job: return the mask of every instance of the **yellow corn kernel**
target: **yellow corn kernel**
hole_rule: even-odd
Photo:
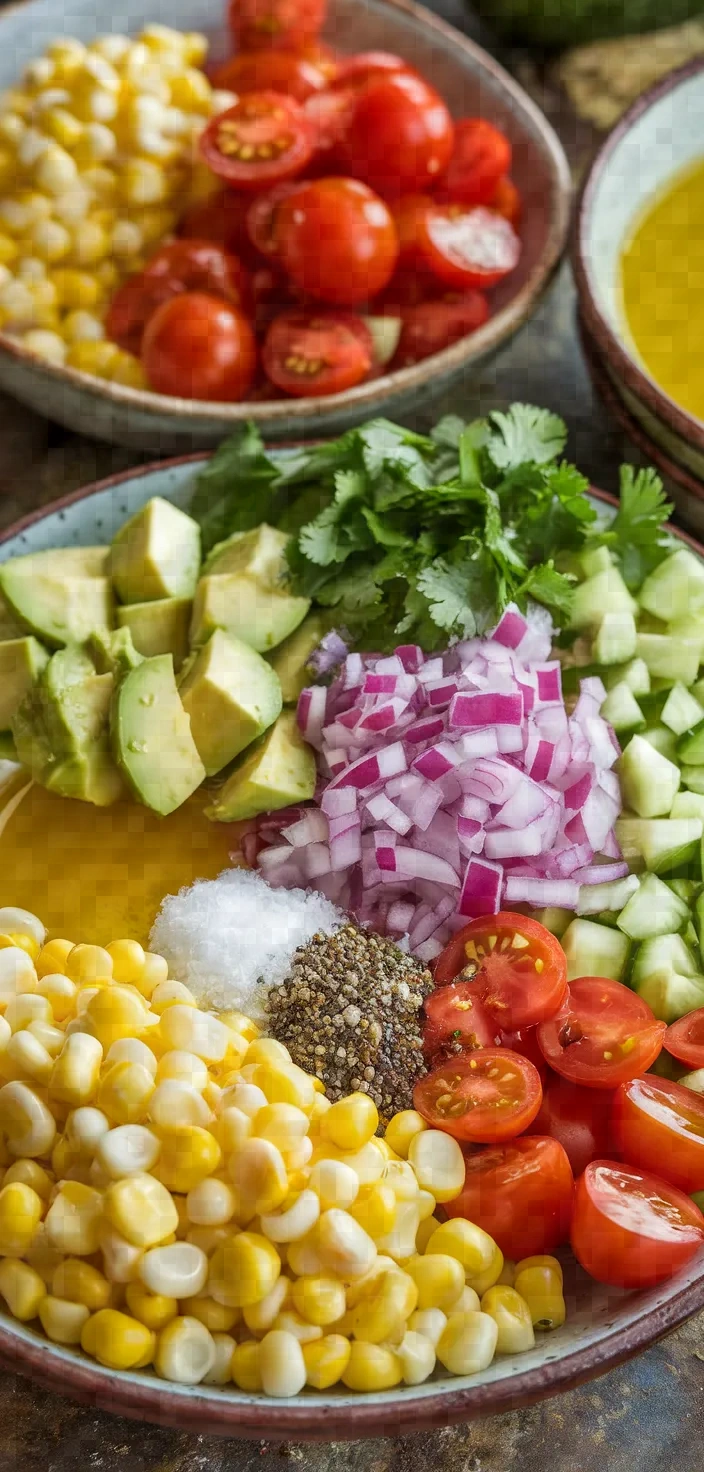
[[[526,1302],[534,1329],[545,1331],[560,1327],[565,1322],[566,1312],[562,1288],[561,1275],[551,1266],[533,1266],[525,1268],[518,1264],[514,1285],[515,1292]]]
[[[64,1181],[50,1207],[46,1217],[46,1227],[49,1244],[57,1250],[70,1256],[89,1256],[98,1251],[103,1203],[101,1192],[78,1181]]]
[[[360,1278],[369,1271],[377,1254],[376,1246],[364,1229],[345,1211],[333,1207],[321,1215],[317,1228],[317,1247],[321,1261],[328,1270],[346,1280]]]
[[[189,1224],[210,1228],[223,1226],[230,1221],[234,1214],[237,1200],[232,1189],[226,1181],[213,1177],[209,1177],[190,1190],[186,1198],[186,1211]]]
[[[171,1191],[186,1194],[217,1169],[222,1159],[222,1154],[219,1144],[208,1130],[196,1125],[183,1125],[160,1131],[161,1149],[158,1161],[154,1168],[159,1180]]]
[[[42,116],[42,129],[46,134],[64,149],[73,152],[80,141],[84,130],[82,124],[66,107],[60,106],[44,109]]]
[[[464,1183],[465,1175],[464,1157],[457,1141],[445,1132],[436,1130],[418,1131],[409,1143],[408,1158],[421,1188],[430,1191],[438,1203],[449,1201],[458,1195]]]
[[[361,1299],[353,1313],[353,1331],[356,1338],[372,1343],[387,1341],[402,1330],[407,1320],[417,1307],[418,1291],[416,1284],[407,1273],[394,1269],[381,1274],[374,1282],[370,1294]]]
[[[446,1312],[454,1306],[464,1286],[465,1279],[463,1266],[457,1259],[446,1254],[438,1254],[414,1257],[407,1262],[406,1270],[416,1284],[418,1291],[418,1308],[422,1309],[439,1308]]]
[[[107,1307],[110,1301],[111,1285],[105,1276],[95,1267],[79,1258],[67,1258],[57,1268],[51,1283],[51,1293],[56,1297],[84,1305],[92,1312]]]
[[[230,1158],[228,1165],[229,1173],[237,1196],[251,1216],[273,1212],[283,1204],[288,1192],[288,1178],[283,1158],[279,1150],[269,1140],[253,1138],[244,1141],[239,1149]]]
[[[81,372],[100,378],[109,378],[120,351],[116,344],[104,340],[96,341],[87,341],[83,340],[69,345],[66,361],[67,365]]]
[[[36,1091],[23,1082],[12,1081],[4,1085],[0,1091],[0,1126],[11,1154],[20,1157],[44,1157],[50,1153],[56,1137],[56,1126],[54,1118],[44,1101]]]
[[[273,1245],[264,1237],[254,1232],[241,1232],[235,1236],[231,1236],[216,1249],[210,1261],[208,1291],[211,1296],[228,1307],[243,1308],[259,1303],[270,1292],[280,1275],[281,1269],[281,1260]]]
[[[329,1139],[340,1149],[350,1151],[360,1150],[373,1136],[378,1126],[379,1119],[376,1107],[369,1096],[361,1092],[357,1092],[337,1101],[323,1116],[321,1122],[321,1133],[323,1137]]]
[[[486,1313],[474,1312],[451,1314],[436,1346],[437,1358],[451,1374],[462,1375],[476,1374],[486,1369],[492,1362],[497,1345],[498,1331],[496,1320]]]
[[[126,160],[120,172],[120,188],[123,200],[128,207],[142,207],[162,204],[168,197],[168,183],[164,168],[150,159],[136,157]]]
[[[146,1249],[162,1242],[176,1230],[178,1223],[178,1211],[166,1186],[150,1174],[140,1173],[115,1182],[107,1188],[104,1198],[104,1211],[109,1222],[127,1242],[141,1249]]]
[[[419,1333],[430,1342],[435,1349],[447,1322],[447,1317],[443,1311],[436,1308],[421,1310],[417,1310],[410,1317],[408,1323],[409,1332]]]
[[[106,1367],[117,1370],[126,1370],[144,1366],[152,1361],[156,1347],[156,1336],[147,1326],[135,1318],[112,1308],[103,1308],[91,1319],[88,1333],[81,1338],[82,1347]]]
[[[105,1114],[98,1109],[91,1106],[83,1106],[68,1114],[65,1126],[65,1139],[69,1150],[90,1159],[94,1156],[104,1135],[109,1131],[109,1122]]]
[[[162,1039],[167,1050],[181,1050],[193,1052],[207,1063],[220,1063],[225,1056],[228,1044],[228,1031],[216,1017],[193,1007],[177,1004],[167,1008],[161,1019],[160,1028]]]
[[[58,1023],[65,1021],[71,1014],[74,1008],[77,988],[74,983],[66,976],[60,972],[43,972],[39,972],[38,993],[45,998],[51,1008],[53,1019]]]
[[[257,1063],[253,1079],[254,1085],[261,1089],[269,1103],[289,1103],[308,1113],[313,1104],[315,1093],[310,1076],[293,1063],[285,1064],[275,1061]]]
[[[228,1156],[239,1149],[242,1143],[250,1137],[252,1125],[251,1117],[238,1108],[234,1107],[224,1108],[219,1118],[212,1125],[212,1131],[221,1147],[224,1156]]]
[[[381,1344],[356,1340],[351,1343],[349,1360],[340,1378],[345,1386],[350,1390],[372,1392],[391,1389],[402,1381],[402,1366],[398,1354],[392,1349]]]
[[[11,946],[0,951],[0,1010],[4,1011],[8,1003],[19,994],[35,992],[38,986],[38,978],[31,959],[21,947]],[[22,283],[12,283],[17,286]]]
[[[344,1286],[335,1278],[318,1275],[299,1278],[293,1285],[292,1292],[293,1305],[303,1319],[314,1325],[324,1327],[337,1321],[345,1313],[346,1301]]]
[[[156,953],[145,951],[142,971],[140,976],[135,983],[144,997],[149,999],[157,985],[168,978],[168,964],[164,958]],[[107,267],[109,263],[103,263],[98,269],[98,277],[107,283]],[[112,286],[106,284],[105,289],[110,292],[117,283],[117,277]]]
[[[47,1290],[44,1281],[38,1272],[25,1262],[13,1257],[5,1257],[0,1263],[0,1291],[11,1314],[20,1321],[27,1322],[36,1317]]]
[[[55,1062],[49,1085],[49,1098],[73,1108],[90,1102],[97,1090],[103,1051],[98,1039],[81,1032],[67,1036],[63,1049]]]
[[[406,1161],[400,1159],[396,1161],[387,1161],[382,1167],[382,1180],[392,1188],[399,1202],[419,1204],[419,1186],[414,1172],[410,1164]]]
[[[139,982],[144,968],[145,952],[139,943],[130,939],[121,939],[113,942],[106,947],[107,954],[111,956],[113,971],[113,977],[116,982],[123,985],[130,985],[139,987]]]
[[[58,938],[45,943],[38,954],[35,964],[37,975],[40,979],[49,975],[66,974],[65,968],[68,956],[74,948],[74,942]],[[0,261],[2,258],[2,245],[0,236]]]
[[[78,943],[69,954],[66,964],[66,973],[78,984],[90,984],[96,981],[107,981],[111,979],[113,970],[112,959],[107,951],[96,945]]]
[[[100,1229],[100,1246],[105,1274],[113,1285],[122,1285],[137,1280],[143,1252],[141,1248],[129,1242],[105,1221]]]
[[[427,1123],[417,1111],[409,1109],[397,1113],[391,1118],[385,1132],[384,1138],[387,1145],[401,1158],[407,1159],[410,1146],[415,1136],[428,1128]]]
[[[349,1362],[351,1351],[350,1340],[339,1334],[331,1334],[303,1345],[303,1355],[306,1372],[306,1383],[311,1387],[318,1390],[324,1390],[338,1383],[343,1376]]]
[[[239,1011],[232,1009],[219,1014],[221,1022],[234,1032],[243,1037],[248,1043],[260,1036],[260,1030],[256,1023]]]
[[[106,1052],[116,1040],[132,1036],[144,1026],[145,1004],[140,994],[131,987],[114,984],[99,989],[91,999],[86,1009],[86,1016],[90,1023],[90,1030],[101,1043]],[[109,963],[112,968],[112,958],[108,957]]]
[[[4,266],[12,266],[19,256],[20,248],[17,242],[9,235],[4,232],[0,232],[0,263]]]
[[[244,1307],[242,1316],[246,1327],[254,1334],[262,1334],[272,1327],[279,1315],[291,1301],[292,1284],[288,1276],[281,1275],[274,1284],[270,1291],[258,1303]]]
[[[249,1340],[236,1345],[233,1355],[231,1372],[233,1382],[240,1390],[250,1393],[259,1393],[262,1389],[262,1383],[260,1369],[260,1344],[254,1340]]]
[[[390,1232],[378,1238],[377,1247],[383,1253],[387,1253],[397,1261],[404,1261],[414,1256],[416,1252],[416,1241],[420,1218],[419,1206],[417,1201],[399,1201],[394,1225]]]
[[[125,1300],[131,1315],[150,1330],[157,1333],[179,1314],[178,1301],[174,1298],[161,1294],[152,1293],[139,1282],[135,1281],[128,1284],[125,1291]],[[189,1299],[189,1312],[191,1312],[191,1303]]]
[[[561,1287],[563,1283],[563,1272],[562,1267],[558,1259],[551,1255],[533,1255],[517,1261],[514,1265],[514,1276],[529,1268],[544,1268],[554,1273]]]
[[[192,1125],[207,1126],[211,1118],[211,1112],[201,1092],[184,1081],[171,1078],[158,1082],[150,1101],[150,1116],[153,1127],[168,1129],[172,1127]]]
[[[63,1255],[49,1245],[45,1223],[41,1222],[36,1231],[31,1246],[24,1255],[25,1260],[40,1276],[49,1291],[53,1278],[53,1274],[63,1259]]]
[[[199,1320],[191,1316],[177,1316],[158,1335],[154,1364],[157,1374],[172,1382],[184,1384],[198,1384],[211,1369],[215,1358],[215,1348],[210,1333]]]
[[[309,1121],[304,1111],[290,1104],[284,1103],[267,1104],[254,1116],[253,1131],[256,1136],[270,1141],[281,1153],[285,1160],[293,1152],[297,1152],[302,1140],[308,1135]]]
[[[535,1339],[531,1315],[527,1302],[511,1287],[499,1285],[490,1288],[481,1298],[481,1310],[496,1320],[498,1332],[496,1353],[521,1353],[534,1347]]]
[[[53,1070],[54,1060],[40,1041],[29,1031],[23,1029],[14,1033],[3,1052],[1,1069],[4,1076],[30,1080],[33,1083],[48,1084]]]
[[[382,1180],[367,1188],[348,1209],[350,1214],[375,1242],[392,1231],[398,1214],[399,1204],[393,1189]]]
[[[290,1052],[285,1046],[273,1038],[269,1037],[258,1037],[249,1043],[244,1060],[246,1066],[262,1063],[271,1063],[275,1065],[292,1063]]]
[[[204,73],[189,66],[170,80],[170,99],[171,105],[190,113],[199,113],[206,117],[210,114],[212,89]]]
[[[158,984],[153,991],[150,1001],[150,1009],[160,1017],[167,1007],[178,1003],[196,1008],[197,1002],[191,991],[182,983],[172,980],[168,980]]]
[[[112,1124],[121,1125],[136,1123],[146,1115],[155,1087],[153,1075],[143,1065],[126,1060],[112,1064],[101,1080],[96,1097],[97,1107],[102,1110]]]
[[[311,1189],[315,1191],[319,1198],[322,1211],[332,1207],[348,1209],[356,1199],[359,1191],[359,1180],[354,1170],[348,1165],[335,1159],[325,1158],[317,1161],[310,1172],[309,1183]]]
[[[209,1257],[214,1253],[215,1249],[225,1241],[233,1233],[233,1223],[220,1226],[190,1226],[183,1240],[199,1248]]]
[[[158,1083],[168,1080],[175,1080],[188,1084],[192,1089],[200,1091],[206,1087],[209,1079],[208,1068],[204,1061],[192,1053],[181,1050],[172,1050],[163,1054],[158,1063],[156,1075]]]
[[[480,1310],[480,1298],[476,1291],[472,1288],[465,1284],[451,1310],[452,1313],[461,1313]]]
[[[51,277],[57,290],[59,302],[63,307],[73,310],[83,309],[88,310],[96,306],[100,299],[100,286],[96,279],[87,272],[67,267],[54,270]],[[69,944],[61,941],[62,945]]]
[[[47,1171],[33,1159],[23,1159],[14,1162],[5,1172],[2,1185],[7,1186],[16,1181],[29,1186],[40,1196],[43,1201],[47,1202],[54,1189],[54,1181]]]
[[[462,1218],[454,1218],[437,1226],[426,1248],[426,1255],[437,1253],[446,1254],[457,1259],[461,1263],[467,1277],[471,1280],[490,1268],[494,1260],[496,1245],[491,1237],[484,1230]]]
[[[38,1021],[29,1024],[28,1031],[46,1050],[54,1061],[60,1052],[65,1042],[65,1032],[59,1027]],[[0,1049],[2,1045],[2,1039],[0,1039]]]
[[[467,1286],[472,1288],[480,1297],[490,1288],[495,1285],[501,1274],[503,1267],[503,1256],[497,1244],[495,1244],[491,1262],[483,1272],[476,1274],[467,1274]]]
[[[188,1313],[199,1320],[213,1334],[220,1332],[226,1333],[236,1326],[241,1316],[239,1310],[219,1303],[208,1295],[197,1295],[187,1300]]]
[[[51,1295],[45,1295],[38,1305],[38,1314],[45,1333],[52,1341],[67,1345],[77,1345],[81,1342],[82,1332],[90,1317],[90,1311],[84,1305],[70,1302]]]

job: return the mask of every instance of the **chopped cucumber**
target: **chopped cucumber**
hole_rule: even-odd
[[[362,318],[371,334],[375,361],[378,366],[383,367],[393,358],[399,343],[402,327],[402,321],[400,317],[366,316]]]
[[[667,968],[651,973],[633,986],[635,990],[650,1007],[656,1017],[669,1025],[688,1013],[704,1006],[704,976],[684,976]]]
[[[700,1094],[704,1094],[704,1068],[700,1068],[684,1075],[680,1076],[679,1083],[683,1086],[689,1088]],[[697,1193],[701,1197],[704,1193]]]
[[[634,735],[626,747],[619,761],[619,771],[623,796],[627,804],[641,817],[652,818],[669,813],[675,796],[680,786],[680,770],[648,742],[638,735]]]
[[[572,981],[581,976],[599,976],[621,981],[624,976],[630,952],[630,941],[621,932],[585,919],[577,918],[572,921],[562,937],[562,946],[567,962],[568,981]]]
[[[694,917],[699,936],[699,950],[703,965],[704,963],[704,894],[701,894],[694,902]]]
[[[628,685],[623,681],[612,687],[601,708],[600,714],[613,728],[617,732],[632,732],[642,729],[645,725],[645,718],[635,697]]]
[[[646,874],[618,917],[618,926],[630,939],[638,941],[681,931],[689,920],[689,906],[654,874]]]
[[[683,764],[681,768],[681,774],[683,782],[690,792],[704,796],[704,766],[690,766]]]
[[[641,733],[643,740],[647,741],[652,747],[668,760],[674,763],[676,762],[676,749],[677,739],[668,728],[659,724],[646,727]]]
[[[684,763],[695,765],[704,764],[704,718],[692,729],[688,730],[686,734],[682,735],[677,745],[677,756]]]
[[[648,668],[650,675],[664,679],[672,683],[679,681],[686,686],[691,686],[696,680],[699,668],[701,648],[699,641],[665,634],[647,633],[639,631],[637,639],[637,655],[643,659]]]
[[[701,890],[701,885],[692,880],[681,878],[675,878],[664,881],[669,889],[689,906],[691,906]]]
[[[676,638],[682,638],[699,642],[700,652],[704,647],[704,612],[699,612],[694,615],[690,615],[683,619],[670,622],[667,626],[667,633]]]
[[[575,912],[555,907],[549,907],[539,910],[531,911],[531,917],[541,924],[557,938],[561,939],[574,917]]]
[[[579,559],[585,578],[588,579],[602,572],[610,570],[614,565],[612,557],[608,548],[602,546],[582,553]]]
[[[634,615],[638,608],[616,566],[611,566],[591,576],[575,589],[571,623],[572,628],[580,630],[599,627],[606,613],[628,612]]]
[[[704,710],[700,704],[682,684],[677,683],[672,688],[664,705],[661,716],[662,723],[666,726],[677,736],[682,736],[704,721]]]
[[[676,796],[670,814],[671,819],[700,818],[704,821],[704,795],[688,791],[684,792],[680,791]]]
[[[647,868],[655,874],[669,874],[683,866],[698,861],[703,825],[701,819],[659,819],[643,821],[639,839],[641,851]]]
[[[637,637],[635,618],[631,612],[622,609],[614,611],[607,611],[604,615],[592,645],[592,656],[599,664],[610,665],[619,664],[629,660],[635,656]]]
[[[699,558],[686,548],[681,548],[665,559],[645,580],[638,595],[638,601],[642,608],[667,621],[682,619],[704,606],[704,565]]]
[[[646,663],[640,658],[636,657],[627,664],[622,671],[620,677],[636,697],[648,694],[651,688],[650,676]]]
[[[699,938],[698,933],[691,919],[690,919],[683,933],[683,938],[685,942],[692,950],[696,951],[699,946]]]
[[[704,705],[704,679],[700,679],[693,685],[691,694]]]
[[[638,873],[645,869],[645,862],[642,851],[642,831],[644,820],[637,818],[631,814],[627,813],[615,821],[615,834],[624,858],[628,863],[631,873]]]
[[[596,916],[603,912],[618,915],[639,889],[639,881],[635,875],[629,875],[622,879],[599,884],[580,886],[577,910],[578,915]]]
[[[690,978],[698,976],[697,963],[693,953],[679,934],[669,934],[647,940],[640,945],[635,956],[632,971],[632,985],[637,988],[638,983],[653,973],[667,970]]]

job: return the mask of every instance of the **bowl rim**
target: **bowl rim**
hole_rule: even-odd
[[[52,1346],[39,1339],[29,1342],[18,1335],[11,1319],[0,1316],[0,1366],[20,1372],[45,1388],[128,1418],[205,1434],[272,1441],[350,1441],[434,1429],[532,1405],[550,1396],[578,1386],[623,1363],[704,1308],[704,1267],[698,1279],[673,1293],[667,1301],[644,1311],[622,1328],[609,1332],[606,1340],[579,1347],[553,1361],[502,1380],[405,1399],[402,1390],[396,1400],[336,1404],[333,1397],[323,1409],[299,1399],[284,1404],[201,1394],[199,1386],[175,1391],[165,1382],[157,1387],[150,1381],[133,1380],[79,1357],[69,1363],[52,1352]],[[144,463],[89,484],[31,512],[0,531],[0,547],[53,514],[152,473],[207,463],[209,454],[197,453]],[[670,530],[704,559],[704,547],[695,538],[671,525]],[[590,486],[590,493],[605,505],[618,506],[617,497]]]
[[[602,311],[592,286],[587,247],[596,190],[611,162],[614,151],[637,122],[657,103],[692,77],[704,72],[704,56],[697,56],[670,72],[641,94],[620,118],[605,139],[591,164],[578,196],[575,210],[570,251],[581,311],[599,352],[609,359],[632,392],[643,401],[655,416],[662,419],[684,439],[704,449],[704,422],[680,407],[640,365],[627,346],[625,336],[619,336]]]
[[[525,323],[548,286],[562,258],[569,232],[572,197],[572,178],[564,149],[552,125],[523,87],[482,46],[414,0],[374,0],[379,7],[409,17],[428,33],[452,42],[453,49],[473,65],[480,76],[489,72],[515,105],[515,115],[523,127],[529,116],[540,148],[545,156],[551,178],[546,244],[542,254],[517,294],[478,330],[419,363],[388,373],[338,394],[297,399],[245,400],[233,403],[172,397],[103,380],[65,365],[52,365],[0,332],[0,354],[58,384],[67,383],[99,400],[183,420],[218,419],[233,426],[251,417],[266,420],[272,430],[277,423],[298,419],[304,428],[307,421],[347,409],[363,414],[388,395],[410,393],[426,384],[429,364],[440,382],[464,366],[488,354]],[[27,9],[33,0],[15,0],[0,12],[0,34],[3,17]]]

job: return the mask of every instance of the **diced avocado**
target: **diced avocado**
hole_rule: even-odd
[[[287,567],[284,553],[289,539],[288,535],[262,522],[252,531],[234,533],[231,537],[215,545],[207,557],[203,567],[203,574],[245,573],[270,588],[286,580]]]
[[[580,886],[577,914],[581,916],[595,916],[604,913],[617,915],[638,890],[639,882],[635,875],[628,875],[621,879],[599,884],[585,885]]]
[[[678,619],[683,619],[689,614],[704,607],[704,565],[699,558],[686,548],[680,548],[660,563],[642,584],[638,597],[639,605],[654,615],[668,622]]]
[[[252,749],[244,753],[231,775],[217,794],[215,800],[206,810],[206,816],[216,821],[229,822],[250,818],[259,814],[309,800],[313,797],[316,783],[316,765],[314,753],[301,737],[294,710],[285,710],[277,721]]]
[[[637,610],[637,605],[631,596],[618,570],[614,565],[588,578],[575,588],[571,621],[571,626],[579,630],[599,627],[606,613],[628,612],[634,615]]]
[[[704,721],[704,709],[689,691],[681,683],[677,683],[672,688],[664,705],[661,716],[662,723],[666,726],[677,736],[682,736],[700,723]]]
[[[84,568],[98,567],[105,560],[104,548],[68,548],[50,550],[12,559],[0,566],[0,590],[11,610],[23,626],[51,645],[58,646],[85,640],[94,629],[111,628],[113,620],[113,602],[109,579],[103,575],[82,570],[79,554],[84,555]]]
[[[41,644],[32,636],[21,638],[0,643],[0,730],[9,729],[12,718],[28,690],[48,661],[48,654]]]
[[[619,761],[619,772],[624,802],[640,816],[647,818],[668,814],[680,785],[680,773],[677,767],[640,736],[634,735],[626,747]]]
[[[188,653],[189,643],[189,629],[193,602],[188,598],[169,598],[118,606],[116,613],[118,626],[130,629],[135,649],[146,658],[172,653],[175,669],[179,670]]]
[[[2,731],[0,734],[0,760],[17,762],[18,758],[17,751],[11,731]]]
[[[179,686],[179,693],[184,709],[190,718],[192,735],[207,774],[211,775],[221,770],[274,723],[282,709],[281,689],[278,678],[267,662],[251,647],[222,630],[216,630],[206,645],[193,657]]]
[[[602,572],[607,571],[614,565],[612,556],[608,548],[603,546],[586,550],[580,556],[578,560],[586,580]]]
[[[325,631],[325,622],[318,614],[310,614],[296,631],[287,638],[271,656],[269,662],[280,680],[283,704],[295,704],[301,692],[311,681],[311,673],[308,666],[310,656],[321,641]]]
[[[109,806],[125,796],[125,786],[121,775],[112,757],[106,742],[67,758],[51,770],[45,784],[48,789],[64,797],[86,801],[100,807]]]
[[[677,745],[677,754],[680,761],[695,765],[704,763],[704,718],[695,727],[682,736]]]
[[[60,794],[104,805],[116,800],[125,789],[110,756],[108,740],[108,716],[115,681],[111,672],[99,674],[85,646],[70,645],[54,654],[26,695],[14,716],[11,727],[19,761],[28,768],[37,782]]]
[[[4,598],[0,592],[0,641],[11,641],[23,637],[26,631],[11,610]]]
[[[600,713],[603,719],[609,723],[617,733],[624,732],[631,732],[641,729],[645,726],[645,719],[642,711],[633,693],[625,682],[621,682],[611,688],[602,706]]]
[[[605,612],[592,645],[592,656],[598,663],[606,665],[620,664],[633,658],[636,650],[637,633],[635,619],[632,612],[625,609]]]
[[[129,629],[121,628],[113,631],[96,631],[87,642],[87,647],[99,673],[110,673],[118,680],[142,662],[142,655],[136,652]]]
[[[144,661],[127,675],[118,688],[111,708],[110,727],[115,758],[138,799],[163,816],[178,808],[204,780],[205,772],[191,733],[190,721],[181,703],[176,684],[171,655],[161,655]]]
[[[110,571],[117,594],[122,603],[138,603],[174,597],[191,598],[197,582],[200,563],[200,529],[193,519],[161,497],[154,497],[122,527],[113,540],[110,557]]]
[[[293,632],[303,620],[310,606],[310,600],[287,593],[284,588],[268,588],[248,575],[233,573],[207,575],[199,581],[194,601],[190,636],[192,645],[198,647],[207,641],[216,628],[223,628],[262,654],[272,650]]]
[[[567,962],[568,982],[583,976],[600,976],[616,980],[623,980],[631,948],[629,939],[619,931],[586,919],[574,919],[562,936],[562,946]]]
[[[682,930],[689,920],[689,906],[654,874],[646,874],[622,910],[617,921],[618,926],[630,939],[638,941],[664,934],[676,933]]]
[[[697,678],[700,661],[701,649],[700,640],[638,631],[636,652],[638,656],[643,659],[648,668],[651,677],[659,677],[673,684],[679,681],[689,688]]]

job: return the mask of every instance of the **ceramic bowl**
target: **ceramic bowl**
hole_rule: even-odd
[[[113,1412],[205,1434],[300,1441],[346,1439],[399,1434],[451,1424],[529,1404],[594,1377],[630,1357],[704,1307],[704,1262],[702,1255],[675,1278],[655,1289],[628,1294],[594,1284],[565,1252],[564,1263],[567,1321],[557,1332],[540,1335],[532,1352],[499,1358],[483,1375],[454,1378],[441,1371],[425,1384],[361,1397],[340,1388],[323,1394],[308,1392],[293,1401],[279,1400],[208,1386],[186,1387],[168,1383],[149,1373],[131,1374],[107,1370],[79,1352],[50,1344],[35,1330],[0,1313],[0,1364],[29,1376],[46,1387]],[[35,512],[0,535],[0,560],[51,547],[101,543],[110,539],[121,523],[157,494],[187,509],[202,458],[190,457],[123,473],[55,503],[48,511]],[[704,558],[704,550],[685,536],[681,538]],[[612,498],[596,492],[599,501],[616,505]]]
[[[455,115],[481,113],[506,131],[514,149],[514,176],[523,196],[522,257],[516,272],[493,295],[493,318],[476,333],[423,362],[330,397],[260,403],[216,404],[171,398],[110,384],[70,369],[49,366],[6,337],[0,337],[0,386],[36,411],[87,435],[159,454],[213,447],[242,421],[254,417],[267,437],[277,439],[336,433],[377,413],[396,418],[426,407],[429,397],[470,375],[531,316],[552,275],[565,245],[572,189],[566,159],[554,131],[521,87],[482,49],[442,21],[408,0],[330,0],[327,37],[343,51],[381,49],[405,55],[439,88]],[[0,11],[0,90],[13,84],[25,63],[40,53],[52,38],[67,31],[85,41],[112,30],[136,32],[146,19],[208,34],[214,59],[228,55],[223,0],[151,0],[146,10],[141,0],[125,0],[116,13],[109,0],[73,0],[68,12],[61,0],[25,0]]]
[[[698,58],[667,76],[638,100],[614,128],[598,154],[585,181],[577,211],[574,238],[574,262],[580,309],[596,362],[608,380],[622,412],[624,425],[633,424],[646,443],[684,475],[699,497],[704,498],[704,422],[679,407],[650,376],[629,337],[620,302],[619,257],[625,239],[646,204],[664,188],[671,178],[704,156],[704,58]]]

